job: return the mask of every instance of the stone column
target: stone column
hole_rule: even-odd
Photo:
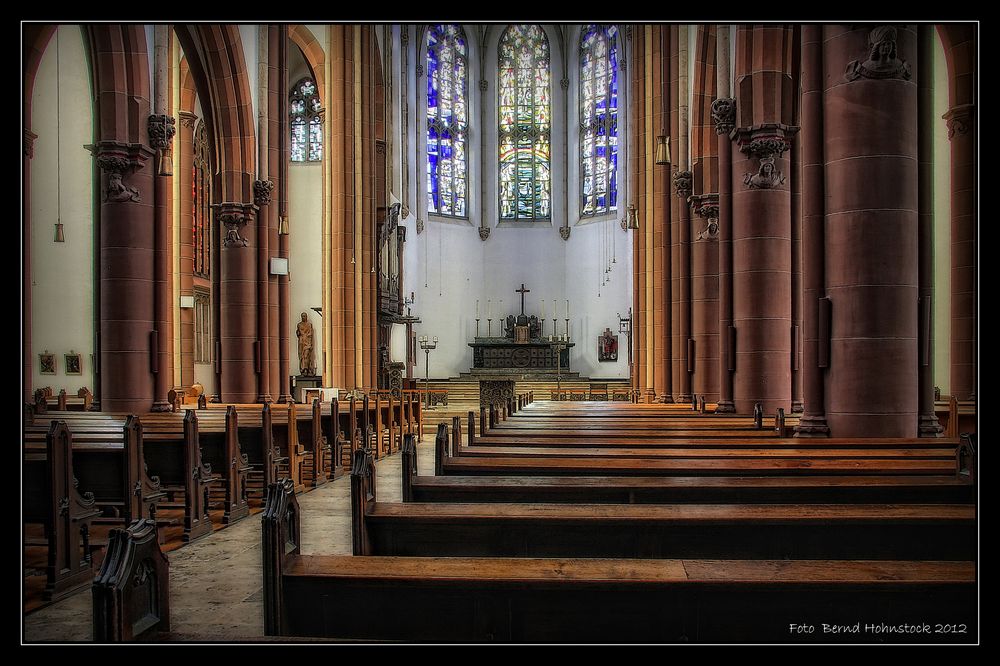
[[[180,120],[178,164],[182,166],[176,174],[180,181],[179,195],[180,205],[179,251],[180,259],[180,295],[193,297],[194,291],[193,285],[194,237],[192,225],[194,211],[192,170],[190,166],[194,164],[194,129],[198,119],[192,112],[180,111],[178,115]],[[188,389],[194,382],[194,308],[180,308],[181,367],[181,385]]]
[[[972,103],[953,106],[945,115],[951,148],[951,393],[959,400],[975,399],[977,350],[976,314],[976,223],[977,219],[976,208],[976,109]]]
[[[718,384],[719,374],[719,283],[718,279],[719,259],[719,194],[704,194],[697,197],[692,211],[699,217],[692,218],[691,263],[691,322],[694,345],[694,372],[692,376],[692,390],[696,395],[703,396],[710,402],[719,402]]]
[[[917,60],[918,64],[918,180],[918,261],[919,287],[918,334],[919,418],[918,433],[920,437],[943,437],[943,430],[935,413],[934,390],[933,302],[934,280],[933,201],[933,143],[936,120],[933,116],[932,56],[936,37],[934,25],[922,24],[918,26]]]
[[[221,272],[219,279],[220,326],[219,335],[221,377],[219,393],[223,402],[249,403],[256,401],[258,394],[254,348],[257,321],[256,284],[256,257],[249,245],[249,232],[246,227],[254,223],[257,206],[251,203],[226,202],[211,205],[221,234],[219,246],[219,261]]]
[[[282,91],[279,73],[279,26],[267,26],[267,37],[266,80],[268,88],[266,118],[267,132],[258,138],[266,148],[266,173],[273,184],[273,175],[281,172],[280,165],[281,155],[280,142],[284,124],[280,116],[281,98],[287,97],[288,91]],[[279,282],[279,277],[268,273],[267,287],[268,319],[268,334],[269,392],[272,399],[280,399],[282,395],[287,393],[288,373],[281,370],[281,358],[287,359],[287,351],[283,352],[281,348]],[[266,223],[269,255],[276,256],[280,245],[279,234],[279,206],[277,202],[275,188],[271,188],[269,204],[262,210],[261,217]],[[321,100],[325,105],[328,100]]]
[[[24,402],[31,402],[33,394],[32,381],[34,361],[31,344],[31,261],[30,174],[31,176],[30,162],[33,157],[33,143],[39,136],[26,127],[23,130],[22,185],[22,269],[23,299],[22,334],[22,369],[23,387],[22,398]],[[30,111],[25,116],[30,120]],[[94,390],[98,390],[95,385]]]
[[[171,221],[168,216],[168,203],[172,196],[172,142],[175,132],[175,119],[170,115],[156,114],[149,116],[148,127],[150,146],[157,151],[156,170],[154,181],[154,246],[153,265],[154,275],[155,329],[157,333],[157,355],[153,402],[151,408],[152,412],[167,412],[172,408],[166,397],[173,384],[172,323],[170,314],[172,290],[169,275],[172,253]]]
[[[279,63],[278,72],[279,88],[278,107],[280,156],[278,161],[279,195],[279,216],[288,221],[288,163],[290,159],[290,143],[288,117],[288,24],[280,24],[278,28],[278,42]],[[289,276],[285,275],[277,278],[278,297],[279,363],[280,390],[279,403],[293,402],[289,382],[290,374],[289,319],[290,295]],[[289,258],[289,242],[287,233],[278,236],[278,257]],[[320,357],[316,362],[323,362]]]
[[[796,437],[829,436],[829,428],[826,422],[824,392],[824,370],[820,367],[818,318],[820,299],[825,297],[824,243],[825,223],[823,118],[823,59],[822,26],[805,24],[802,28],[802,65],[801,132],[798,138],[801,146],[802,202],[802,358],[803,412],[796,430]]]
[[[691,335],[691,289],[690,230],[691,224],[688,200],[692,191],[692,173],[686,169],[674,173],[673,181],[678,201],[679,220],[677,227],[679,231],[678,245],[679,249],[679,279],[677,335],[678,341],[679,384],[675,387],[678,393],[675,401],[682,404],[691,402],[691,360],[688,354]],[[686,122],[681,121],[681,125],[686,127]],[[684,145],[681,151],[687,151]],[[684,158],[682,164],[688,161]]]
[[[254,181],[254,205],[258,207],[257,228],[257,345],[258,349],[257,357],[259,377],[257,403],[272,402],[270,375],[270,362],[269,289],[269,241],[268,210],[271,206],[271,200],[274,182],[266,179]]]
[[[916,32],[913,27],[824,25],[824,120],[827,241],[826,252],[827,292],[831,301],[831,338],[826,417],[834,437],[916,437],[918,410],[917,302],[918,298],[918,252],[917,89],[909,69],[916,53]]]
[[[733,98],[719,97],[712,103],[712,113],[719,139],[718,154],[720,172],[718,226],[719,250],[719,320],[720,352],[719,367],[720,371],[718,413],[735,413],[733,395],[734,343],[733,324],[732,244],[732,144],[730,135],[734,129],[736,103]],[[723,41],[720,36],[719,44],[728,44],[728,40]],[[724,56],[728,63],[728,50]]]
[[[147,146],[111,141],[97,143],[97,162],[102,172],[101,186],[100,261],[100,311],[101,405],[105,411],[143,413],[148,411],[154,399],[153,369],[157,361],[152,355],[154,328],[154,243],[153,178],[151,170],[142,168],[154,154]]]

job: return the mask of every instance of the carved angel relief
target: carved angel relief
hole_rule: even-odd
[[[757,174],[746,173],[744,179],[744,183],[750,189],[772,189],[785,183],[785,177],[775,169],[773,156],[760,159],[760,164]]]

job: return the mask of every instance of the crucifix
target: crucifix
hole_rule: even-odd
[[[522,283],[521,288],[514,291],[521,294],[521,315],[524,315],[524,293],[530,293],[530,289],[526,289],[524,283]]]

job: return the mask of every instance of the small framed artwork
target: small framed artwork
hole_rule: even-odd
[[[613,362],[618,360],[618,336],[613,334],[610,329],[606,329],[604,333],[598,338],[598,358],[599,362]]]
[[[65,364],[65,373],[68,375],[82,375],[82,354],[72,353],[64,354]]]
[[[39,354],[40,370],[40,374],[55,375],[56,373],[56,355],[46,352]]]

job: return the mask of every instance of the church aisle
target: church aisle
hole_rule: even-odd
[[[169,553],[170,571],[171,641],[250,641],[263,639],[263,617],[260,512],[236,524]],[[349,555],[351,551],[350,514],[350,475],[346,475],[298,497],[302,512],[303,554],[326,554]],[[92,634],[92,591],[88,589],[24,617],[24,642],[89,642]],[[401,501],[401,455],[397,453],[376,462],[377,481],[381,500],[393,502]],[[434,475],[433,436],[426,436],[418,446],[419,474]]]

